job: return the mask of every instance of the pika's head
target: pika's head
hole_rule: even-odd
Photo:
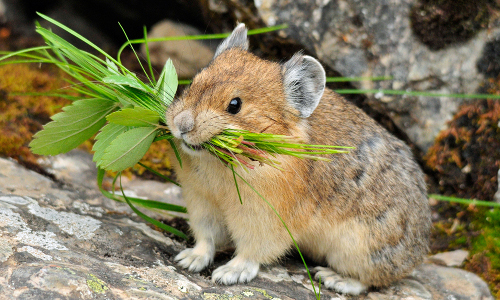
[[[182,139],[182,149],[192,155],[202,150],[200,145],[226,129],[241,129],[259,133],[263,132],[277,134],[293,135],[302,121],[311,115],[317,106],[324,92],[326,79],[324,69],[318,61],[311,57],[297,53],[287,62],[280,64],[264,60],[248,52],[247,30],[244,24],[240,24],[234,30],[218,47],[214,57],[208,66],[195,76],[190,87],[184,91],[183,95],[171,104],[166,114],[168,126],[175,138]]]

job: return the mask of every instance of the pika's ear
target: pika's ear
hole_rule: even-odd
[[[248,50],[249,45],[247,37],[247,29],[244,23],[240,23],[233,31],[230,36],[225,39],[218,47],[215,54],[213,60],[223,52],[231,48],[240,48],[243,50]]]
[[[324,92],[326,80],[325,72],[322,66],[317,60],[312,57],[304,55],[299,52],[294,55],[291,59],[282,65],[282,71],[285,95],[288,102],[291,105],[299,111],[299,117],[306,118],[310,116],[317,106]]]

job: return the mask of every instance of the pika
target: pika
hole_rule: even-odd
[[[358,108],[337,94],[325,87],[325,70],[315,58],[298,53],[282,64],[263,60],[248,52],[247,28],[241,23],[218,47],[211,63],[195,76],[191,85],[166,111],[167,123],[181,151],[182,168],[173,154],[171,158],[178,178],[183,187],[183,195],[189,212],[190,226],[196,242],[194,247],[180,252],[174,259],[182,267],[197,273],[212,263],[217,249],[231,242],[235,247],[235,255],[229,262],[213,271],[212,280],[218,283],[231,284],[248,282],[258,274],[260,265],[273,263],[293,249],[293,242],[284,226],[269,206],[243,182],[239,182],[243,205],[239,201],[231,170],[217,158],[199,146],[227,128],[294,136],[308,144],[352,146],[356,148],[346,154],[332,154],[330,162],[303,160],[289,156],[277,156],[284,171],[256,164],[255,170],[239,172],[277,211],[287,225],[302,252],[321,266],[317,268],[316,279],[321,278],[322,286],[343,293],[356,295],[371,287],[383,287],[409,274],[428,251],[431,222],[426,187],[421,169],[414,160],[409,147],[393,136]]]

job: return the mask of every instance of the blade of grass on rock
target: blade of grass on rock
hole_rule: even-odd
[[[182,232],[172,227],[158,221],[148,216],[141,212],[136,208],[134,207],[128,197],[126,196],[122,187],[121,179],[121,175],[120,178],[120,187],[122,194],[123,197],[127,203],[130,207],[135,213],[146,221],[166,231],[174,234],[186,240],[188,239],[186,235]]]
[[[484,99],[500,99],[500,95],[484,94],[452,94],[436,93],[421,91],[413,91],[391,90],[378,90],[374,89],[370,90],[344,89],[339,89],[334,91],[340,94],[370,94],[393,95],[420,96],[429,97],[446,97],[451,98]]]
[[[162,202],[147,199],[143,199],[132,197],[127,198],[133,203],[144,208],[150,209],[154,209],[162,211],[169,211],[174,212],[187,213],[187,209],[185,207],[178,205]],[[120,202],[125,202],[125,199],[119,195],[109,192],[103,188],[103,181],[105,173],[105,170],[98,168],[97,181],[98,187],[101,193],[106,197],[112,200]],[[114,180],[112,185],[114,191],[114,184],[119,175],[117,175]]]
[[[189,40],[195,40],[218,39],[222,39],[227,37],[232,33],[221,33],[219,34],[192,35],[182,36],[172,36],[160,38],[156,38],[148,39],[149,42],[172,41]],[[271,26],[257,29],[253,29],[248,31],[248,35],[260,34],[279,30],[288,28],[288,24],[280,24],[282,25]],[[137,39],[133,40],[130,40],[123,44],[120,48],[117,55],[119,62],[122,53],[125,48],[133,44],[140,44],[145,43],[145,39]]]

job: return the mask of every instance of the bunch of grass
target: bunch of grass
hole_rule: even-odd
[[[279,161],[275,159],[277,155],[287,155],[296,157],[302,159],[306,159],[326,161],[332,161],[325,155],[341,153],[348,153],[348,149],[353,149],[351,147],[322,145],[309,145],[303,143],[295,137],[290,136],[260,133],[254,133],[246,130],[226,129],[220,134],[215,136],[208,142],[201,144],[202,147],[228,164],[232,166],[241,166],[247,170],[255,167],[247,160],[258,161],[261,165],[266,164],[278,169],[282,169]]]

